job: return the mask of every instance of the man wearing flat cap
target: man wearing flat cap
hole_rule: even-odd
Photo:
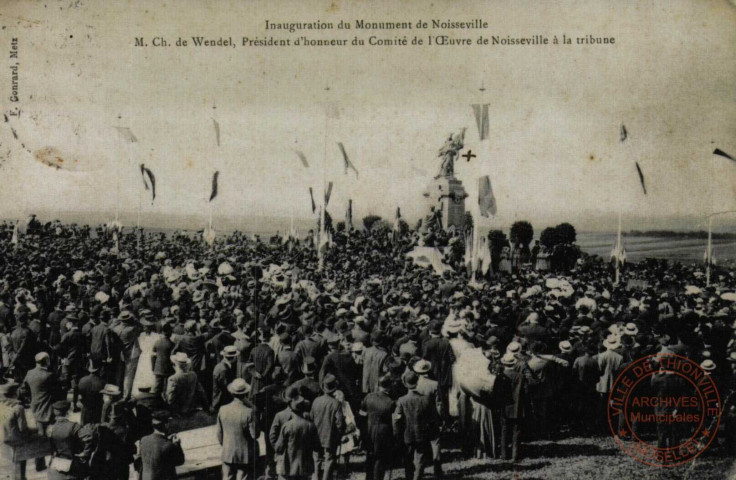
[[[169,420],[169,413],[165,411],[159,411],[152,414],[153,433],[142,438],[139,446],[140,468],[140,480],[177,480],[176,467],[184,463],[185,457],[179,439],[176,435],[167,435],[167,424]]]
[[[258,435],[254,413],[246,398],[251,388],[243,379],[236,378],[226,387],[233,400],[220,408],[217,418],[217,437],[222,449],[222,480],[245,480],[253,469],[257,454],[256,439]]]

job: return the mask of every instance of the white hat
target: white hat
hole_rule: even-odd
[[[624,331],[625,334],[628,335],[634,336],[638,333],[638,329],[636,325],[635,324],[630,322],[626,324]]]
[[[604,346],[609,350],[614,350],[620,347],[622,345],[619,343],[619,339],[618,335],[610,334],[603,343]]]
[[[566,340],[559,342],[558,346],[563,353],[567,353],[572,351],[572,347],[571,343],[567,340]]]
[[[506,352],[512,354],[517,354],[521,352],[521,344],[518,342],[513,342],[509,343],[506,349]]]
[[[716,364],[710,359],[706,359],[700,364],[701,368],[707,372],[710,372],[716,369]]]
[[[510,367],[516,365],[517,361],[516,357],[511,353],[507,353],[502,356],[501,362],[504,366],[508,366]]]

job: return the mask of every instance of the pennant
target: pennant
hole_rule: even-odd
[[[219,171],[217,171],[213,174],[212,183],[212,189],[211,194],[209,199],[210,203],[218,194],[218,183]]]
[[[309,168],[309,165],[307,160],[306,157],[303,152],[296,150],[295,151],[296,155],[298,156],[302,163],[305,168]]]
[[[143,179],[144,185],[146,190],[150,190],[152,193],[152,202],[156,199],[156,194],[155,177],[151,170],[147,168],[144,164],[140,164],[140,168]]]
[[[352,222],[352,199],[349,199],[346,214],[345,227],[347,232],[351,231],[353,227]]]
[[[339,142],[338,145],[343,157],[345,174],[348,174],[348,169],[352,169],[355,173],[357,178],[359,178],[359,173],[355,167],[349,159],[345,149],[343,143]]]
[[[316,206],[313,195],[313,191],[312,187],[309,187],[309,192],[310,196],[312,213],[315,213],[316,211]]]
[[[710,248],[706,247],[704,255],[704,259],[703,259],[706,264],[715,265],[716,265],[716,259],[714,254],[713,253],[713,249],[711,244]]]
[[[11,244],[17,246],[19,242],[19,237],[18,226],[17,221],[14,226],[11,240]]]
[[[478,200],[480,212],[480,215],[484,217],[494,216],[497,212],[497,207],[495,197],[493,193],[489,176],[487,175],[479,178],[479,183],[478,187],[479,195]]]
[[[214,127],[216,138],[216,143],[219,148],[220,144],[220,127],[218,122],[213,118],[212,120],[213,120]]]
[[[331,196],[333,186],[333,182],[330,181],[324,195],[324,200],[325,208],[328,204]]]
[[[626,128],[625,125],[622,124],[620,130],[620,141],[623,142],[628,138],[628,133]]]
[[[396,211],[395,220],[393,227],[393,234],[392,236],[393,240],[396,240],[396,236],[399,234],[400,230],[400,221],[402,217],[401,216],[400,207],[397,207]]]
[[[714,155],[718,155],[723,157],[732,161],[736,161],[736,158],[735,158],[728,154],[718,148],[716,148],[713,152]]]
[[[488,138],[489,134],[489,127],[488,110],[489,104],[473,104],[472,106],[478,130],[480,140],[484,140]]]
[[[114,127],[118,132],[121,138],[125,141],[130,143],[134,143],[138,141],[137,139],[130,129],[131,128],[125,127]]]
[[[638,163],[639,162],[635,162],[637,171],[644,194],[646,195],[647,193],[645,182],[645,180],[641,169]]]

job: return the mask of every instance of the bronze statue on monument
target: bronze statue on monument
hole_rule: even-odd
[[[435,179],[438,179],[442,177],[449,178],[454,178],[454,163],[459,153],[464,147],[464,141],[465,127],[458,134],[449,134],[445,144],[439,149],[439,155],[442,159],[439,171]]]

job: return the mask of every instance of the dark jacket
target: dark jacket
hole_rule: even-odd
[[[86,468],[75,456],[83,451],[83,444],[79,434],[81,427],[79,424],[72,422],[66,418],[58,418],[56,422],[47,429],[47,434],[50,440],[53,456],[72,461],[70,469],[67,473],[58,472],[53,468],[49,468],[48,476],[49,480],[57,480],[75,478],[82,478],[86,473]]]
[[[163,337],[156,341],[153,347],[152,352],[155,356],[153,364],[153,374],[167,377],[174,374],[174,369],[170,357],[174,348],[174,343],[169,338]]]
[[[227,389],[227,387],[236,377],[236,365],[231,365],[224,360],[223,360],[215,366],[213,373],[212,404],[212,409],[215,413],[220,407],[229,403],[234,399]]]
[[[366,446],[369,452],[380,457],[390,456],[394,450],[393,445],[392,416],[395,410],[396,406],[395,402],[390,398],[388,394],[381,392],[375,392],[367,395],[363,400],[361,407],[361,413],[367,416],[367,442]]]
[[[279,461],[277,465],[277,474],[287,476],[298,476],[305,477],[311,475],[314,471],[313,453],[320,450],[320,439],[315,425],[311,422],[298,415],[294,415],[282,428],[275,446],[276,452],[280,454]]]
[[[257,431],[253,411],[239,399],[234,399],[229,403],[221,407],[217,418],[217,438],[222,447],[221,459],[224,463],[243,464],[252,464],[256,456],[256,445]]]
[[[174,354],[180,351],[186,353],[191,361],[191,371],[196,373],[201,371],[204,364],[205,352],[204,338],[201,336],[196,336],[189,334],[181,335],[171,353]]]
[[[311,417],[318,430],[321,446],[326,449],[335,449],[340,443],[345,424],[341,403],[337,399],[327,394],[325,394],[315,399],[311,408]]]
[[[81,379],[78,387],[82,406],[81,415],[81,423],[84,425],[90,423],[99,423],[101,416],[103,399],[100,391],[105,387],[105,382],[100,376],[95,373],[91,373]]]
[[[431,362],[432,368],[432,377],[438,381],[440,387],[448,387],[452,385],[452,368],[455,358],[451,345],[447,339],[440,337],[431,337],[423,344],[422,353],[422,358]]]
[[[440,421],[435,404],[432,398],[422,395],[415,391],[411,390],[397,401],[393,424],[394,434],[398,436],[403,431],[404,442],[408,445],[413,444],[427,442],[435,438],[439,435],[439,429]]]
[[[140,444],[140,453],[142,470],[141,473],[141,480],[176,480],[177,476],[175,467],[183,464],[185,460],[184,453],[180,445],[175,443],[160,433],[154,433],[141,439]]]
[[[59,399],[60,390],[57,377],[50,370],[37,366],[26,374],[22,386],[23,390],[30,393],[31,399],[31,409],[37,422],[50,423],[53,418],[52,404]]]

